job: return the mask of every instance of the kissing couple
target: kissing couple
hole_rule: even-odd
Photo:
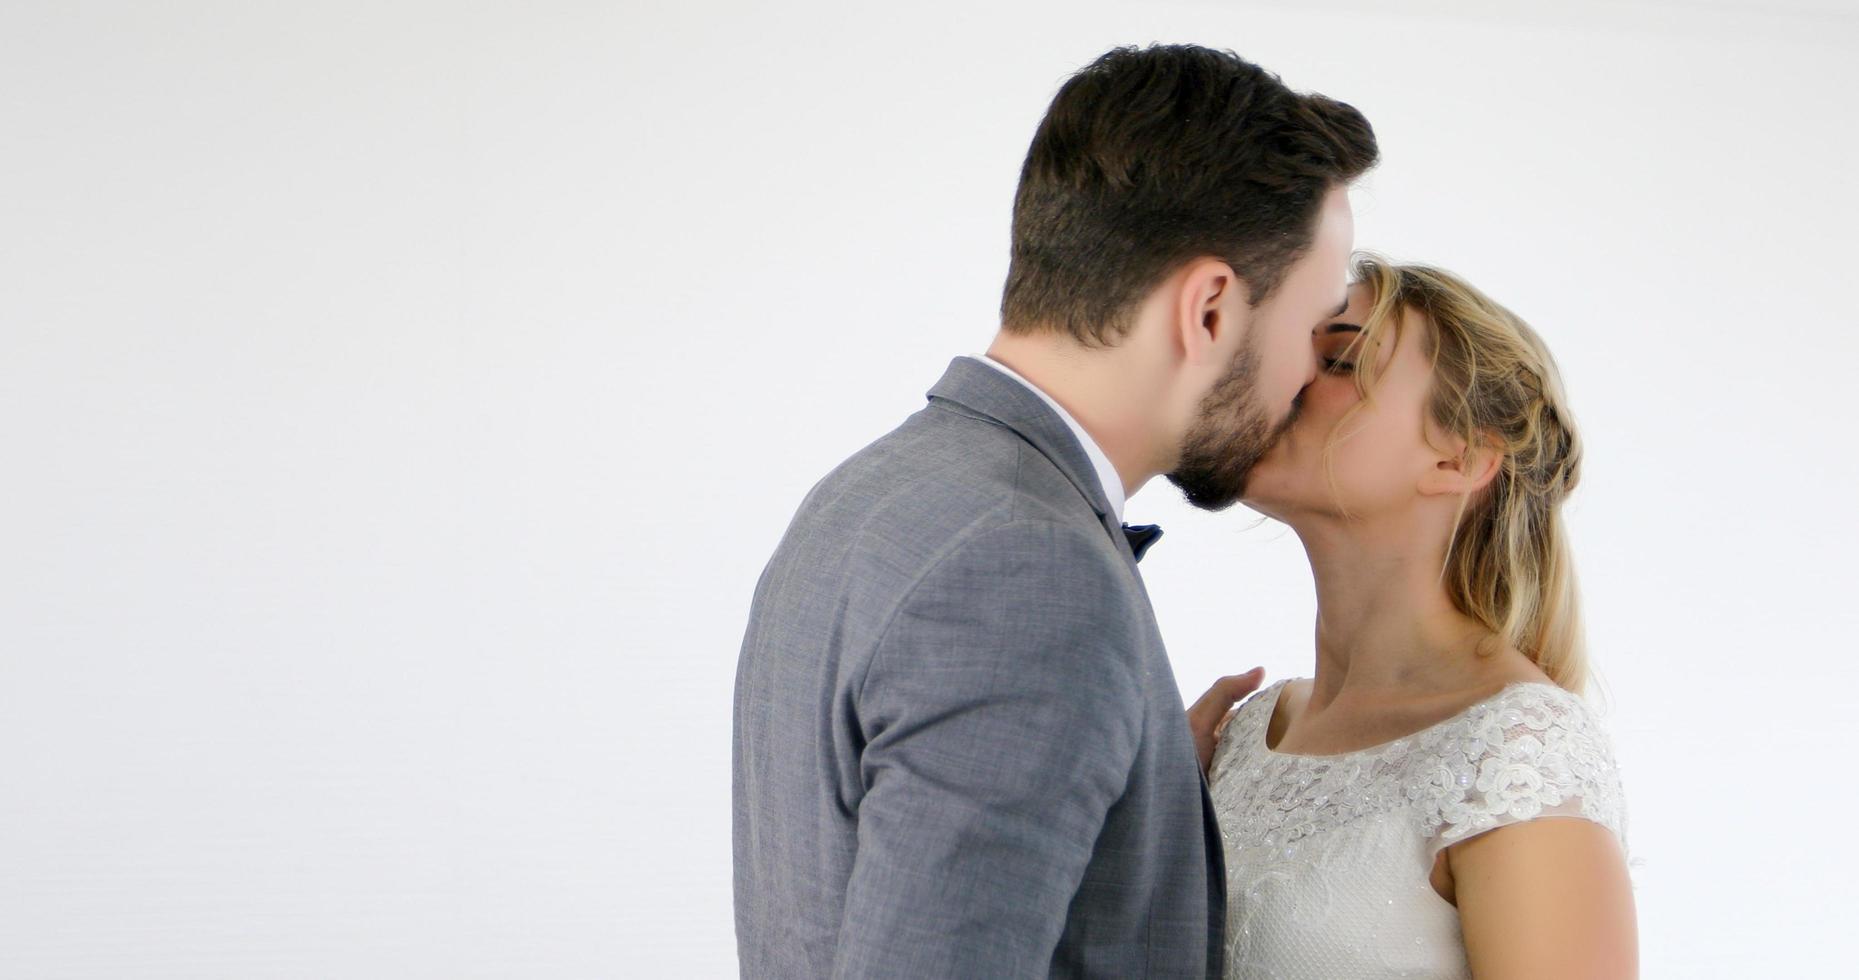
[[[743,977],[1613,978],[1637,975],[1637,938],[1624,846],[1624,800],[1606,733],[1582,697],[1587,663],[1562,505],[1580,478],[1582,448],[1555,364],[1537,331],[1448,271],[1355,253],[1348,187],[1379,159],[1372,127],[1351,105],[1297,91],[1235,54],[1189,45],[1110,50],[1064,83],[1035,133],[1018,182],[1000,328],[984,354],[954,359],[920,411],[828,474],[805,498],[758,583],[737,667],[733,727],[734,896],[739,963]],[[1138,566],[1161,531],[1123,523],[1126,498],[1160,475],[1208,511],[1240,502],[1291,527],[1307,550],[1318,602],[1311,676],[1261,687],[1257,669],[1223,678],[1186,711]]]

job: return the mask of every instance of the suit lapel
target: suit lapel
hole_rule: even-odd
[[[1134,570],[1138,561],[1120,522],[1111,509],[1088,455],[1068,425],[1041,399],[1018,382],[972,357],[957,357],[927,395],[933,404],[1008,428],[1053,462],[1095,512],[1102,526]],[[1200,775],[1203,831],[1209,856],[1210,968],[1216,976],[1222,959],[1226,901],[1224,847],[1205,774]],[[1134,578],[1148,600],[1140,573]]]

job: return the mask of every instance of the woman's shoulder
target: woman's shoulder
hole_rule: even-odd
[[[1503,825],[1550,816],[1582,817],[1603,824],[1624,839],[1624,798],[1611,741],[1597,713],[1581,695],[1547,682],[1517,681],[1476,704],[1431,738],[1429,776],[1415,786],[1430,836],[1442,847]]]
[[[1224,726],[1220,729],[1210,770],[1210,782],[1216,780],[1232,759],[1251,747],[1261,745],[1265,728],[1269,723],[1282,692],[1298,679],[1286,678],[1264,686],[1233,708]]]
[[[1308,678],[1285,678],[1264,687],[1238,706],[1233,727],[1238,727],[1242,720],[1250,727],[1256,730],[1269,726],[1276,710],[1282,702],[1293,700],[1300,686],[1309,684]]]
[[[1510,682],[1496,693],[1474,704],[1459,716],[1463,727],[1469,729],[1492,751],[1511,749],[1527,752],[1547,735],[1595,741],[1606,744],[1607,737],[1604,724],[1585,697],[1546,680],[1529,679]]]

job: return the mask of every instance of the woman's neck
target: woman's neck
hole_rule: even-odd
[[[1318,532],[1300,531],[1314,574],[1317,595],[1316,660],[1310,707],[1319,711],[1345,693],[1377,697],[1397,692],[1427,693],[1462,688],[1474,671],[1479,643],[1488,639],[1491,632],[1453,606],[1443,583],[1444,548],[1423,543],[1415,535],[1364,523]]]

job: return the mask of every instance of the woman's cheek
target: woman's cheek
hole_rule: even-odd
[[[1339,487],[1344,491],[1346,503],[1356,508],[1369,508],[1388,497],[1397,472],[1399,447],[1395,432],[1391,431],[1382,414],[1369,411],[1358,415],[1346,423],[1342,441],[1337,445],[1335,461]]]

